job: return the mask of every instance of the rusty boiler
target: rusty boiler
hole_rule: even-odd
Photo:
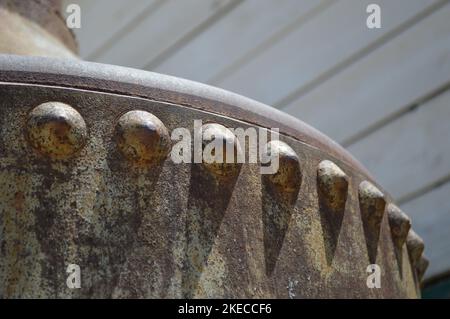
[[[411,228],[411,220],[396,205],[392,198],[349,153],[329,138],[299,120],[268,106],[220,89],[182,79],[123,67],[85,62],[77,58],[77,44],[60,13],[59,1],[10,1],[0,0],[0,298],[420,298],[420,284],[427,262],[423,256],[424,244]],[[271,174],[261,174],[263,163],[211,162],[174,162],[171,158],[178,128],[185,128],[194,141],[196,120],[213,136],[224,141],[219,148],[231,145],[231,154],[238,149],[248,155],[250,148],[237,138],[232,128],[253,129],[279,138],[268,140],[263,149],[279,157],[279,169]],[[69,287],[70,267],[80,272],[81,287]],[[370,274],[378,269],[380,273],[380,287],[370,287]],[[200,137],[200,154],[209,139]]]

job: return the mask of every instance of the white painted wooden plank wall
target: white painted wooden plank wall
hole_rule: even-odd
[[[385,188],[396,198],[400,200],[408,195],[437,181],[441,178],[450,174],[450,90],[414,109],[386,125],[381,129],[352,145],[348,149],[356,158],[362,161],[369,170]]]
[[[192,32],[193,34],[197,28],[203,29],[202,24],[207,24],[210,19],[215,19],[214,16],[218,17],[237,5],[242,0],[213,0],[209,1],[199,0],[159,0],[159,5],[156,9],[151,11],[148,15],[134,22],[135,25],[132,32],[129,32],[119,38],[112,40],[107,48],[94,56],[88,57],[100,61],[104,61],[112,64],[123,65],[140,68],[155,59],[161,58],[161,55],[171,49],[174,45],[178,45],[184,41],[189,40]]]
[[[401,110],[413,104],[450,81],[450,61],[448,57],[450,53],[450,5],[446,4],[443,8],[432,13],[383,45],[321,84],[311,91],[295,100],[282,109],[287,112],[302,119],[327,134],[334,137],[338,142],[345,143],[372,126]],[[335,121],[328,121],[331,117]],[[352,123],[344,126],[343,123]]]
[[[81,55],[84,59],[141,68],[183,77],[223,87],[280,108],[314,126],[344,145],[373,172],[383,186],[395,196],[404,210],[412,216],[415,230],[424,237],[431,262],[429,277],[450,269],[450,206],[448,198],[450,194],[450,0],[178,0],[66,0],[79,3],[82,9],[82,29],[76,31],[80,41]],[[366,29],[366,6],[370,3],[378,3],[382,10],[382,28],[377,30]]]
[[[157,72],[169,74],[202,82],[210,82],[216,77],[230,69],[243,60],[256,56],[260,53],[267,52],[263,49],[265,42],[273,40],[312,18],[333,2],[329,0],[300,2],[296,0],[249,0],[242,3],[237,9],[231,12],[171,56],[167,58],[151,70]]]
[[[157,0],[134,0],[130,1],[118,0],[99,0],[91,1],[85,0],[80,5],[82,12],[82,28],[88,30],[92,30],[92,32],[80,32],[78,38],[80,46],[80,54],[84,57],[88,57],[97,56],[99,51],[109,43],[115,40],[120,33],[139,16],[140,13],[149,14],[158,2]]]
[[[427,0],[410,0],[407,9],[398,1],[386,0],[377,1],[384,9],[386,16],[381,29],[373,30],[367,28],[365,22],[366,17],[365,10],[368,4],[374,2],[370,0],[355,1],[351,0],[334,1],[332,6],[328,7],[315,17],[295,30],[275,44],[237,69],[233,73],[214,80],[213,84],[257,99],[270,105],[277,104],[290,94],[304,86],[359,51],[363,49],[405,21],[434,2]],[[273,65],[269,72],[268,67]]]

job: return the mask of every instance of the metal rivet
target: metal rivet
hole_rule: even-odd
[[[371,183],[367,181],[363,181],[359,187],[359,200],[361,209],[367,220],[370,220],[380,222],[383,216],[386,203],[383,193]]]
[[[367,181],[363,181],[359,186],[359,201],[361,214],[368,252],[370,262],[375,263],[382,220],[383,218],[386,202],[383,193],[371,183]]]
[[[299,159],[296,153],[290,146],[283,142],[278,140],[268,142],[264,151],[264,153],[266,158],[278,158],[278,169],[272,174],[265,175],[272,185],[273,185],[283,192],[290,193],[297,193],[299,189],[302,177],[301,175]],[[275,167],[272,162],[271,162],[263,165]]]
[[[116,126],[115,137],[119,149],[125,157],[133,163],[146,165],[157,164],[166,158],[170,151],[171,147],[171,143],[169,133],[164,124],[155,116],[149,112],[138,110],[134,110],[126,113],[120,117]]]
[[[343,220],[348,193],[348,176],[335,164],[328,160],[324,160],[318,165],[317,174],[317,182],[318,194],[319,210],[324,240],[324,246],[328,265],[331,265],[335,254],[339,235]]]
[[[345,203],[347,198],[348,184],[348,177],[337,165],[332,162],[328,160],[324,160],[319,164],[317,173],[318,181],[319,196],[324,199],[326,206],[331,210],[336,213],[343,213],[345,207]]]
[[[411,228],[407,236],[406,243],[408,250],[411,262],[414,265],[416,265],[422,255],[422,254],[424,250],[424,243],[421,237],[416,234]]]
[[[409,231],[411,227],[411,221],[409,217],[394,204],[389,204],[387,208],[389,224],[392,238],[396,248],[401,249],[406,240]]]
[[[29,113],[27,123],[27,136],[30,143],[33,147],[41,153],[52,158],[60,159],[69,157],[78,151],[85,145],[87,137],[87,127],[81,115],[73,108],[66,104],[58,102],[47,102],[36,107]]]
[[[234,134],[227,128],[221,124],[213,123],[209,123],[202,126],[203,166],[210,172],[216,176],[221,177],[234,176],[238,173],[240,166],[237,162],[237,156],[240,151],[240,147],[239,142]],[[227,153],[231,151],[234,154]]]
[[[261,155],[261,165],[264,166],[260,168],[262,187],[262,213],[266,272],[267,276],[271,276],[274,270],[286,237],[285,237],[291,222],[291,217],[294,211],[298,196],[302,178],[301,174],[299,158],[295,152],[290,146],[283,142],[278,140],[273,140],[266,144]]]
[[[418,279],[420,283],[429,265],[429,260],[424,256],[422,256],[418,262],[416,267]]]

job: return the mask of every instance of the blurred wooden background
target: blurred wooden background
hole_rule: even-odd
[[[426,242],[426,254],[432,261],[426,277],[434,276],[450,269],[450,1],[436,0],[163,0],[67,0],[81,5],[82,28],[76,31],[79,40],[81,57],[86,60],[127,66],[187,78],[231,90],[280,109],[297,117],[322,131],[343,145],[366,166],[412,218],[414,227]],[[366,7],[370,2],[381,6],[381,29],[366,28]]]

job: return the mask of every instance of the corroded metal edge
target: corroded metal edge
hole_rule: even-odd
[[[56,86],[77,88],[86,90],[106,92],[141,97],[157,101],[177,104],[229,117],[267,128],[279,128],[280,133],[294,138],[313,147],[324,150],[334,157],[358,169],[371,180],[374,180],[370,173],[342,147],[322,133],[303,122],[289,115],[271,107],[240,95],[207,85],[175,77],[129,68],[89,62],[39,57],[26,57],[11,55],[0,55],[0,81],[7,82],[29,83]]]

